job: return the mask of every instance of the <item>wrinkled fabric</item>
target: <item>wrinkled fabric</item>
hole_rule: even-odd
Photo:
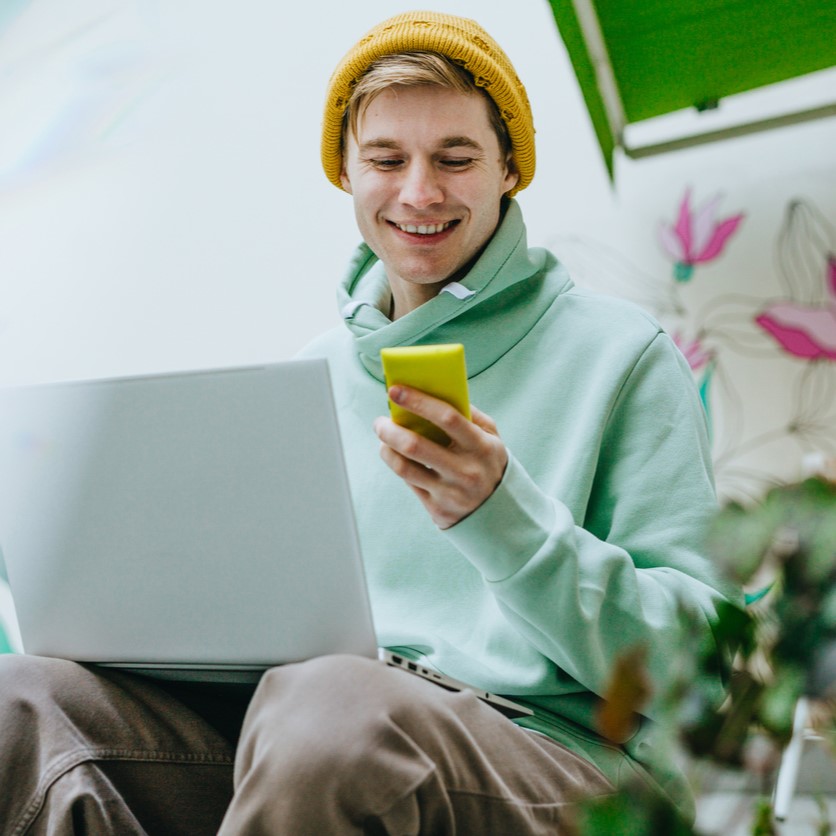
[[[27,656],[8,655],[0,657],[0,830],[4,836],[91,834],[179,834],[199,836],[216,832],[232,794],[234,743],[228,735],[236,735],[248,700],[227,693],[173,688],[172,693],[151,679],[82,666],[72,662]]]
[[[560,834],[571,820],[578,800],[612,793],[612,785],[593,765],[544,736],[522,730],[469,692],[454,693],[373,660],[345,656],[325,657],[268,671],[255,691],[172,685],[130,674],[112,672],[60,660],[21,656],[0,656],[0,831],[6,836],[68,836],[75,834],[182,834],[190,836],[221,834],[429,834],[481,833]],[[233,770],[233,754],[242,720],[244,725]]]
[[[341,834],[386,833],[401,836],[486,833],[559,835],[569,826],[577,800],[613,793],[612,785],[591,764],[542,735],[524,731],[467,691],[452,693],[405,672],[359,657],[331,656],[270,670],[262,679],[244,723],[235,771],[235,796],[221,830],[221,836],[241,834]]]

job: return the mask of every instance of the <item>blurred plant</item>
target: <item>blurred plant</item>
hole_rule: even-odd
[[[717,515],[709,532],[709,548],[725,577],[751,590],[745,611],[732,604],[720,608],[713,630],[716,645],[709,653],[700,647],[697,617],[684,619],[688,625],[678,659],[692,659],[692,666],[684,665],[663,698],[670,734],[691,759],[744,770],[760,778],[765,790],[770,785],[782,751],[792,734],[794,708],[802,695],[814,703],[823,739],[836,745],[836,483],[817,476],[800,483],[772,488],[757,505],[729,504]],[[627,791],[583,807],[577,833],[698,833],[659,800],[637,786]],[[600,718],[602,734],[632,720],[649,696],[641,649],[633,649],[614,670],[607,700],[614,702]],[[754,811],[753,834],[775,834],[771,803],[764,797]],[[708,685],[719,673],[728,672],[733,657],[727,698],[718,708]],[[823,808],[822,828],[829,827]]]
[[[755,718],[780,745],[787,741],[791,732],[793,707],[802,693],[817,699],[836,697],[836,483],[817,476],[798,484],[772,488],[761,503],[748,507],[730,503],[717,517],[709,537],[709,547],[728,577],[745,587],[771,584],[762,600],[753,605],[753,641],[750,650],[741,649],[742,672],[749,671],[753,682],[757,682],[763,695]]]
[[[621,792],[584,805],[579,809],[573,825],[573,836],[652,836],[693,836],[697,833],[681,816],[673,805],[660,795],[651,793],[645,784],[637,783]]]
[[[690,281],[695,264],[708,262],[719,256],[728,239],[736,230],[745,215],[741,213],[722,220],[717,220],[717,214],[722,195],[713,197],[697,210],[692,210],[690,202],[691,194],[689,188],[685,193],[681,202],[677,219],[674,225],[662,224],[659,230],[659,241],[663,249],[674,261],[674,278],[679,282]]]

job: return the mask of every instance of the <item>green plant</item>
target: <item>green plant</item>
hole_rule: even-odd
[[[751,772],[759,777],[767,791],[782,751],[791,736],[794,708],[801,695],[816,702],[824,739],[836,742],[836,483],[815,477],[801,483],[776,487],[754,505],[729,504],[718,513],[708,533],[708,548],[725,578],[751,591],[746,609],[730,604],[721,608],[713,628],[717,646],[708,653],[699,647],[697,622],[684,607],[683,657],[691,659],[663,696],[673,745],[679,746],[692,759]],[[577,833],[697,833],[664,808],[664,802],[633,787],[618,795],[585,807],[579,815]],[[648,697],[649,687],[641,648],[636,648],[615,667],[603,723],[627,722]],[[752,834],[775,833],[770,802],[763,797],[754,810]],[[705,684],[719,672],[729,675],[728,696],[720,707],[711,698]],[[822,806],[822,829],[829,826]]]
[[[798,484],[774,488],[756,506],[729,505],[719,513],[709,534],[709,548],[726,576],[742,586],[761,590],[744,618],[738,613],[722,611],[719,631],[730,649],[739,642],[728,702],[719,710],[707,711],[683,731],[692,751],[725,763],[745,766],[752,741],[765,739],[780,751],[791,737],[794,706],[803,694],[823,703],[824,722],[833,731],[836,718],[827,700],[836,696],[836,484],[815,477]]]

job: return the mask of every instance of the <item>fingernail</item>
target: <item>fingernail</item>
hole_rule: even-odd
[[[399,386],[395,385],[389,389],[389,395],[390,399],[397,403],[402,403],[405,398],[405,393],[403,389]]]

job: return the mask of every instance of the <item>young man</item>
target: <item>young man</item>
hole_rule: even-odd
[[[380,23],[347,54],[330,81],[323,130],[323,164],[330,181],[351,194],[363,241],[339,292],[346,327],[322,336],[302,354],[326,357],[331,366],[379,642],[446,673],[529,705],[534,716],[513,722],[466,691],[456,694],[370,660],[331,656],[267,671],[253,695],[161,684],[53,660],[9,659],[0,679],[1,820],[3,832],[72,832],[77,822],[96,832],[212,832],[223,818],[221,833],[557,833],[568,827],[574,802],[609,793],[628,777],[641,777],[689,811],[687,788],[656,738],[657,699],[624,738],[608,741],[597,732],[596,712],[618,657],[641,646],[658,695],[669,680],[670,655],[680,622],[680,603],[699,613],[706,640],[722,593],[698,550],[703,524],[715,507],[703,414],[685,362],[655,321],[630,305],[581,293],[549,252],[528,248],[520,208],[511,196],[529,184],[534,172],[533,124],[525,92],[501,48],[473,21],[420,11]],[[464,343],[475,410],[472,423],[438,399],[402,386],[385,391],[380,361],[382,347],[441,342]],[[445,429],[452,443],[442,447],[383,418],[387,397]]]

